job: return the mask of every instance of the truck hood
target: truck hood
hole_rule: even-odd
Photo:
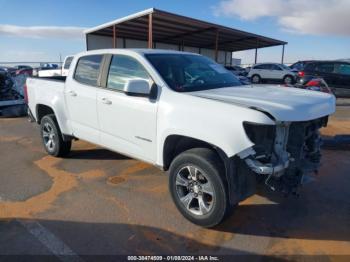
[[[335,112],[335,96],[319,92],[299,89],[295,88],[276,85],[247,85],[243,86],[213,89],[188,93],[188,94],[199,97],[237,105],[246,107],[266,112],[273,116],[278,121],[305,121],[319,118],[331,114]]]

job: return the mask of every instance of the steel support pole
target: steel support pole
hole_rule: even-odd
[[[150,13],[148,17],[148,48],[152,49],[153,47],[153,26],[152,28],[153,24],[152,13]]]
[[[257,38],[256,45],[255,54],[255,58],[254,62],[256,65],[257,61],[257,57],[258,53],[259,42]]]
[[[219,34],[219,30],[216,30],[215,45],[215,60],[217,63],[218,59],[218,44]]]
[[[113,25],[113,48],[116,48],[117,47],[116,34],[116,27],[117,26]]]
[[[284,57],[285,49],[285,45],[283,45],[282,48],[282,53],[281,62],[283,65],[284,61]]]
[[[256,47],[255,52],[255,58],[254,62],[256,65],[257,61],[257,51],[258,49]]]

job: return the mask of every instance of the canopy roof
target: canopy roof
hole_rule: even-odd
[[[288,44],[282,41],[228,27],[183,16],[152,8],[100,25],[100,26],[85,30],[85,34],[89,34],[113,37],[124,38],[139,40],[145,40],[170,44],[183,45],[201,48],[215,49],[233,52],[238,51],[266,47]]]

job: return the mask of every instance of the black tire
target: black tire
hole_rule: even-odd
[[[283,81],[284,84],[294,84],[294,80],[293,76],[289,75],[285,75],[287,76],[284,76]]]
[[[71,149],[71,141],[63,141],[62,133],[61,132],[55,116],[52,114],[43,117],[41,121],[40,130],[42,141],[45,149],[48,154],[57,157],[62,157],[68,155]],[[47,143],[47,135],[45,136],[43,135],[48,133],[48,128],[50,125],[50,133],[52,129],[52,134],[51,141],[54,143]],[[48,145],[53,145],[51,146]]]
[[[230,208],[227,190],[227,187],[224,176],[224,170],[222,162],[217,153],[210,149],[204,148],[195,148],[186,151],[177,156],[170,165],[169,174],[169,188],[173,200],[176,206],[183,216],[193,223],[205,227],[212,227],[220,223],[227,215]],[[208,213],[202,214],[195,214],[187,207],[191,204],[186,205],[180,199],[181,197],[179,192],[184,190],[186,191],[183,195],[182,199],[191,194],[194,195],[194,191],[187,190],[185,186],[177,184],[177,178],[180,173],[189,166],[197,168],[200,177],[204,176],[211,186],[213,196],[212,194],[211,203],[207,206],[210,206]],[[197,201],[198,205],[198,213],[200,208],[199,201],[200,196],[203,200],[206,195],[203,184],[201,184],[203,187],[203,192],[199,192],[198,198],[193,198],[189,202],[193,203]]]
[[[252,83],[256,84],[261,83],[261,79],[260,75],[255,74],[253,75],[252,75],[251,79]]]

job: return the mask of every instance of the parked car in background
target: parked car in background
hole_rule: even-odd
[[[245,72],[246,72],[244,68],[239,67],[235,69],[234,70],[234,66],[225,66],[226,69],[236,76],[243,85],[247,85],[251,84],[251,82],[249,78],[244,75],[246,75]]]
[[[26,114],[27,109],[23,95],[19,91],[12,77],[8,72],[4,70],[0,70],[0,117],[9,117],[22,116]]]
[[[325,79],[320,78],[316,78],[312,76],[308,76],[298,79],[298,80],[294,86],[298,88],[315,91],[318,91],[326,93],[333,94],[333,92],[331,89],[324,80]]]
[[[68,74],[70,65],[74,57],[75,56],[67,56],[64,61],[62,68],[56,68],[46,69],[42,69],[38,71],[38,76],[41,77],[61,76],[67,76]]]
[[[303,70],[298,72],[298,77],[297,81],[300,81],[300,79],[313,77],[314,78],[321,78],[325,80],[325,81],[337,97],[350,97],[350,62],[336,60],[338,61],[314,61],[306,64]]]
[[[3,71],[8,73],[12,76],[14,76],[17,69],[15,67],[11,67],[3,66],[0,68],[0,71]]]
[[[304,60],[302,61],[298,61],[295,63],[289,66],[292,70],[298,72],[303,70],[306,65],[306,64],[316,61],[314,60]]]
[[[287,66],[283,64],[273,63],[263,63],[259,64],[253,65],[248,74],[248,77],[251,79],[252,83],[260,83],[264,81],[275,81],[282,82],[286,84],[292,84],[296,79],[296,72],[294,72]]]
[[[277,88],[273,86],[243,86],[234,75],[209,58],[197,54],[175,51],[147,49],[107,49],[84,52],[75,56],[67,78],[60,76],[52,80],[48,78],[27,78],[27,98],[31,116],[40,126],[40,134],[47,153],[54,156],[69,155],[73,139],[82,139],[155,165],[169,172],[169,188],[176,207],[189,220],[198,225],[209,227],[219,224],[241,201],[254,194],[257,179],[263,180],[271,189],[292,194],[303,181],[303,176],[318,170],[321,155],[319,129],[327,125],[328,116],[335,112],[335,98],[331,95],[292,88]]]
[[[15,69],[16,67],[15,75],[18,75],[23,74],[28,76],[32,76],[33,74],[33,68],[30,66],[16,66]]]
[[[246,73],[246,70],[243,68],[239,66],[235,65],[231,66],[225,66],[226,69],[234,73],[236,74],[234,75],[243,75],[243,77]]]

